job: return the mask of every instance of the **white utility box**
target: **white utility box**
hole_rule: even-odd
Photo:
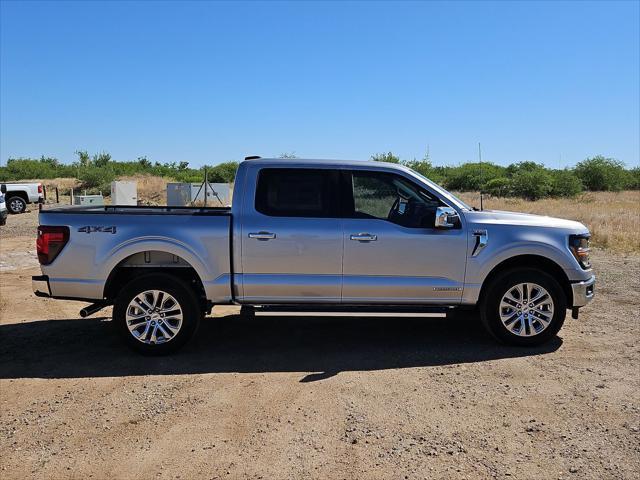
[[[111,199],[112,205],[119,205],[134,206],[138,204],[137,187],[137,181],[113,181],[111,184]]]
[[[74,196],[74,205],[87,206],[104,206],[104,197],[100,194],[98,195],[78,195]]]

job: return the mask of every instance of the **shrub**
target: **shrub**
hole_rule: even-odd
[[[633,190],[640,190],[640,167],[636,167],[632,169],[625,172],[626,176],[626,182],[625,188]]]
[[[444,181],[445,186],[449,189],[459,191],[476,191],[483,190],[486,184],[493,179],[505,176],[505,168],[491,163],[468,163],[456,167],[450,168]]]
[[[381,153],[375,154],[371,156],[371,160],[382,162],[396,163],[400,163],[400,158],[395,155],[391,152],[386,152],[388,153]]]
[[[110,193],[110,185],[112,181],[114,181],[116,176],[114,172],[111,168],[105,167],[88,166],[79,169],[78,179],[81,181],[81,189],[86,190],[90,194],[101,193],[105,195]]]
[[[594,191],[618,191],[623,189],[625,185],[625,176],[624,163],[617,160],[598,155],[578,163],[575,168],[575,172],[587,189]]]
[[[505,177],[498,177],[500,178],[495,178],[486,183],[484,191],[490,195],[497,197],[506,197],[510,195],[512,190],[511,180]]]
[[[573,197],[582,192],[583,186],[581,181],[573,171],[566,169],[564,170],[556,170],[551,172],[552,179],[550,195],[554,197]]]
[[[226,183],[233,182],[235,178],[235,175],[239,165],[237,162],[226,162],[217,165],[213,167],[208,167],[207,177],[210,182],[219,183]],[[204,171],[202,174],[202,181],[204,178]]]
[[[552,179],[549,173],[544,170],[523,170],[517,172],[511,176],[511,191],[515,196],[530,200],[537,200],[549,195],[552,189]]]

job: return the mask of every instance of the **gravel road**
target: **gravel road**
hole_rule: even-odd
[[[31,293],[30,276],[38,271],[26,214],[17,230],[0,233],[0,478],[5,479],[42,478],[254,479],[309,478],[532,478],[573,479],[636,478],[640,469],[640,310],[640,257],[594,252],[594,263],[599,282],[597,300],[582,311],[579,321],[568,319],[559,338],[542,348],[528,349],[499,346],[483,332],[474,314],[454,319],[283,317],[239,318],[235,308],[220,308],[203,323],[196,340],[174,357],[143,358],[125,349],[111,331],[107,310],[99,318],[79,319],[78,310],[85,304],[36,298]]]

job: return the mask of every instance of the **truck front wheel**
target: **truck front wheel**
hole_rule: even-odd
[[[481,301],[480,310],[482,321],[489,332],[499,340],[506,344],[526,346],[540,345],[555,336],[563,325],[566,315],[567,301],[560,285],[553,277],[542,271],[535,269],[519,269],[507,271],[495,277],[487,287],[484,297]]]
[[[129,346],[140,353],[148,355],[160,355],[172,352],[184,345],[195,333],[202,313],[196,296],[182,280],[168,274],[150,274],[134,278],[119,293],[114,303],[113,319],[116,328]]]

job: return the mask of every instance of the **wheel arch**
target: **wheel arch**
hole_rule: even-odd
[[[485,298],[486,291],[488,287],[494,279],[505,271],[529,268],[539,270],[552,276],[559,282],[567,301],[567,305],[572,305],[573,296],[571,284],[564,269],[556,262],[546,257],[539,255],[525,254],[514,256],[502,261],[494,267],[485,278],[482,284],[479,297],[481,300]]]
[[[24,200],[28,205],[29,201],[28,193],[24,190],[13,190],[4,194],[7,199],[14,197],[19,197]]]
[[[155,273],[161,273],[167,275],[172,275],[184,281],[194,289],[203,306],[207,306],[206,294],[203,281],[196,268],[181,256],[163,250],[149,249],[135,252],[130,254],[118,262],[111,270],[104,285],[103,296],[109,301],[113,301],[123,287],[132,280],[138,277]]]

